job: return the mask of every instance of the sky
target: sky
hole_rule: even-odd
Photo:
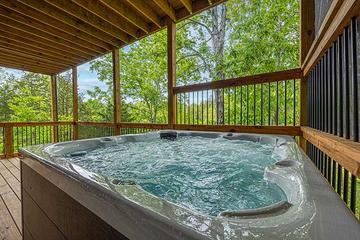
[[[89,62],[82,65],[78,66],[78,86],[79,92],[84,93],[86,96],[86,90],[91,90],[96,86],[100,87],[100,88],[105,90],[107,88],[106,84],[98,80],[97,75],[96,73],[90,71],[90,64]],[[12,74],[18,77],[22,76],[24,73],[24,71],[17,70],[8,68],[3,68],[7,73]]]

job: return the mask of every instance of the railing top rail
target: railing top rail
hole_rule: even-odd
[[[109,122],[98,122],[80,121],[75,123],[78,125],[89,126],[95,126],[112,127],[129,128],[141,128],[158,129],[162,129],[169,128],[169,125],[167,124],[146,123],[140,123],[122,122],[117,124]]]
[[[74,123],[71,121],[61,121],[57,122],[0,122],[0,127],[17,127],[34,126],[50,126],[67,125],[71,125]]]
[[[121,128],[140,128],[157,129],[165,129],[169,128],[169,125],[167,124],[162,124],[144,123],[138,123],[123,122],[118,124],[118,126]]]
[[[115,123],[111,122],[99,122],[83,121],[79,121],[74,123],[80,126],[94,126],[111,127],[115,127],[116,125]]]
[[[183,86],[179,86],[174,88],[174,94],[189,92],[217,89],[245,85],[259,84],[264,83],[280,81],[295,79],[298,79],[302,77],[302,72],[300,68],[295,68],[297,69],[292,69],[283,71],[279,71],[270,73],[259,74],[250,76],[240,77],[229,79],[209,82],[189,85]]]

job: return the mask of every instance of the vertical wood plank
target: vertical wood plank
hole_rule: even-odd
[[[74,121],[73,128],[73,140],[77,140],[78,138],[78,125],[77,123],[79,119],[78,106],[78,80],[77,71],[77,67],[73,67],[72,70],[72,81],[73,87],[72,85],[73,93],[73,123]]]
[[[300,24],[301,38],[300,61],[300,65],[302,65],[313,42],[315,38],[315,5],[314,0],[301,0],[300,5],[300,19],[301,17]]]
[[[176,25],[173,21],[169,21],[167,27],[167,46],[168,60],[167,64],[168,70],[168,120],[169,128],[174,128],[174,126],[176,118],[176,96],[174,93],[174,88],[176,85]]]
[[[58,110],[57,103],[57,86],[56,79],[57,79],[56,75],[51,75],[51,88],[52,106],[52,120],[53,122],[57,122],[57,108]],[[54,124],[53,129],[52,142],[57,142],[58,137],[57,136],[57,126],[55,125]]]
[[[121,95],[120,97],[121,92],[120,85],[120,66],[119,53],[119,49],[114,49],[112,52],[113,75],[113,84],[114,104],[114,123],[116,124],[115,131],[114,130],[115,135],[120,135],[120,129],[118,125],[121,121]]]

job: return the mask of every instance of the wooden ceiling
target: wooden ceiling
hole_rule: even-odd
[[[46,74],[52,74],[59,73],[98,57],[114,49],[122,47],[166,27],[168,21],[178,22],[184,19],[225,1],[226,0],[9,0],[0,0],[0,66]]]

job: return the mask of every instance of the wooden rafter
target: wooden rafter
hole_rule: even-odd
[[[149,33],[150,29],[148,23],[146,22],[137,14],[129,7],[127,5],[120,1],[112,0],[101,0],[102,4],[103,3],[114,11],[119,15],[146,33]],[[80,0],[83,1],[85,0]]]
[[[56,71],[60,69],[62,69],[62,67],[52,65],[46,62],[40,61],[41,60],[27,59],[25,58],[17,55],[13,55],[11,56],[1,53],[0,56],[3,61],[7,61],[8,63],[15,62],[21,64],[27,64],[32,66],[39,67],[41,66],[42,68],[47,69],[51,71]]]
[[[191,15],[192,11],[192,0],[180,0],[181,2],[189,12]]]
[[[54,54],[59,56],[66,57],[70,59],[72,59],[77,62],[82,61],[86,60],[85,59],[64,50],[60,47],[61,48],[56,48],[56,46],[50,46],[47,44],[41,41],[42,40],[41,38],[37,38],[19,30],[13,29],[4,25],[0,24],[1,28],[0,29],[0,35],[5,39],[12,41],[14,41],[19,45],[23,44],[24,45],[31,48],[37,48],[41,49],[42,52],[49,52],[50,54]],[[40,41],[36,41],[36,40],[40,40]]]
[[[53,47],[63,51],[67,53],[71,56],[74,56],[79,59],[87,59],[87,58],[92,55],[88,55],[88,54],[84,56],[83,53],[79,52],[75,49],[71,48],[70,46],[59,44],[58,42],[49,40],[50,39],[45,38],[34,33],[31,29],[32,28],[18,28],[12,27],[8,25],[2,24],[2,17],[0,17],[0,30],[2,30],[11,34],[14,34],[29,40],[33,40],[37,42],[41,43],[45,45],[49,45]]]
[[[124,42],[128,42],[130,39],[127,34],[132,35],[130,36],[136,37],[137,35],[136,29],[129,27],[126,31],[122,30],[95,16],[94,14],[67,0],[45,0],[46,2],[71,15],[76,18],[81,20],[91,25],[101,31],[109,35],[120,39]],[[120,27],[122,26],[117,26]]]
[[[144,1],[140,0],[125,0],[128,4],[132,5],[135,9],[145,17],[154,23],[156,26],[160,27],[164,26],[163,25],[159,16],[153,11],[150,8]]]
[[[166,1],[168,0],[153,0],[153,2],[169,16],[171,20],[176,21],[176,15],[175,11],[171,5]]]
[[[47,59],[65,63],[68,65],[76,65],[77,61],[65,57],[60,55],[57,55],[53,53],[47,52],[46,49],[42,49],[34,46],[29,46],[22,42],[17,42],[10,39],[8,39],[1,37],[1,31],[0,33],[0,45],[5,48],[14,50],[19,52],[28,53],[42,58],[46,58]]]
[[[123,44],[123,42],[111,36],[81,20],[78,19],[69,14],[65,14],[57,8],[47,3],[42,0],[17,0],[31,7],[36,10],[40,11],[48,16],[56,19],[65,23],[71,27],[87,33],[97,38],[114,46],[119,46]]]
[[[0,7],[0,15],[15,20],[20,23],[23,24],[27,25],[28,27],[37,29],[37,31],[42,31],[47,34],[54,36],[60,39],[59,42],[62,41],[68,42],[69,41],[73,43],[73,44],[76,49],[82,49],[83,51],[91,53],[94,56],[104,51],[104,49],[98,48],[74,36],[64,32],[58,30],[58,29],[50,27],[47,25],[43,23],[25,16],[23,15],[10,10],[10,11],[1,6]]]
[[[116,28],[129,34],[136,38],[137,37],[139,33],[138,32],[137,26],[122,15],[117,14],[115,11],[97,0],[73,0],[76,4],[87,10]]]
[[[8,68],[12,68],[14,69],[28,71],[36,73],[48,74],[49,75],[54,72],[54,70],[50,70],[44,67],[35,65],[35,66],[30,63],[23,64],[12,60],[13,61],[8,61],[4,59],[0,59],[0,66]]]
[[[106,43],[91,35],[77,29],[69,27],[70,26],[56,19],[52,18],[45,14],[26,5],[18,1],[0,0],[0,5],[6,7],[31,18],[39,21],[40,22],[48,25],[48,28],[53,28],[72,35],[87,42],[88,42],[88,47],[92,48],[95,51],[103,52],[111,49],[113,45]]]
[[[23,53],[18,51],[12,50],[14,49],[9,49],[3,46],[0,46],[0,54],[5,54],[9,55],[10,58],[18,57],[22,58],[26,61],[37,61],[51,65],[55,67],[65,67],[68,65],[66,64],[61,62],[57,62],[52,60],[46,59],[42,57],[37,56],[27,53]]]

